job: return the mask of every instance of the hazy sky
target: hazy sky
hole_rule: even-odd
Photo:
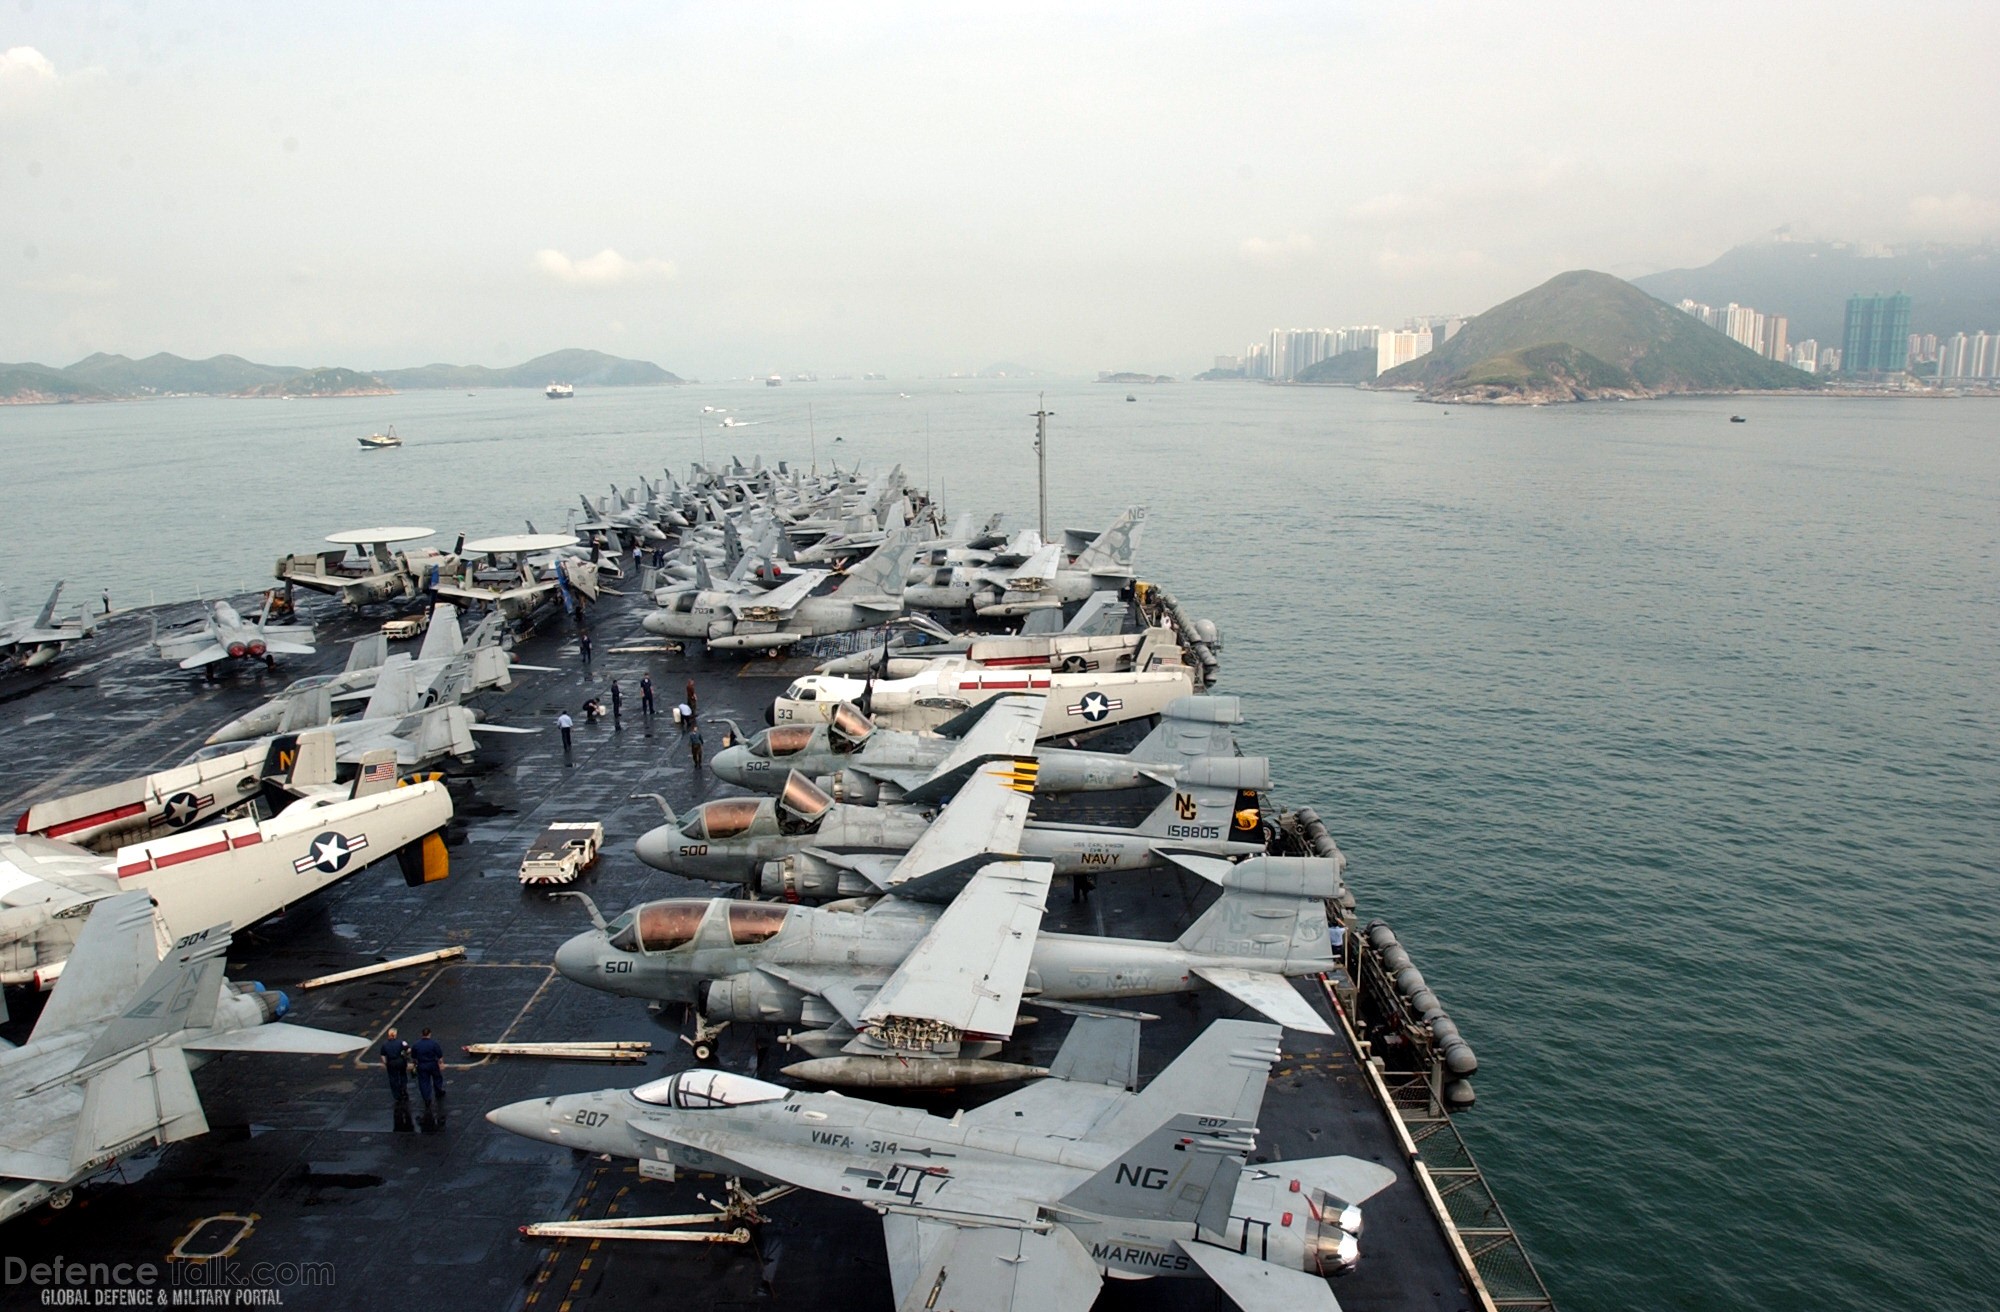
[[[505,365],[560,346],[593,346],[705,378],[765,371],[944,371],[1009,360],[1066,370],[1196,368],[1273,327],[1399,321],[1414,312],[1476,311],[1569,267],[1632,275],[1707,260],[1782,223],[1825,237],[1977,239],[2000,232],[2000,20],[1989,4],[1563,4],[1051,7],[621,6],[186,4],[0,0],[0,359],[68,363],[94,350],[387,367],[441,360]]]

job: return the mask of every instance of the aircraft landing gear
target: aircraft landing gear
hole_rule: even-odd
[[[53,1210],[59,1210],[69,1207],[74,1200],[75,1195],[73,1189],[65,1188],[54,1194],[48,1199],[48,1206]]]
[[[688,1044],[696,1061],[704,1065],[711,1063],[715,1058],[717,1043],[721,1034],[728,1028],[731,1022],[712,1023],[699,1013],[690,1009],[696,1031],[692,1036],[681,1035],[681,1041]]]

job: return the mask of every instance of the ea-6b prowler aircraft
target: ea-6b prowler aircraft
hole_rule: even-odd
[[[943,1087],[1032,1077],[1044,1071],[990,1058],[1017,1023],[1006,1016],[1003,1031],[974,1036],[955,1023],[978,999],[1063,1003],[1141,998],[1214,986],[1292,1029],[1333,1033],[1288,981],[1333,969],[1326,905],[1341,889],[1337,863],[1325,858],[1254,857],[1237,864],[1219,864],[1223,892],[1183,935],[1171,942],[1039,932],[1039,914],[1002,919],[981,903],[977,879],[947,909],[887,894],[862,911],[775,905],[731,899],[672,899],[647,903],[563,944],[554,958],[559,973],[576,982],[612,993],[693,1007],[697,1052],[730,1022],[801,1025],[780,1041],[814,1055],[784,1073],[823,1084],[883,1087]],[[912,976],[928,976],[933,1018],[952,1025],[950,1053],[925,1048],[882,1055],[870,1029],[912,991]]]
[[[1326,1277],[1358,1262],[1363,1204],[1397,1179],[1388,1167],[1345,1156],[1250,1164],[1266,1082],[1280,1051],[1276,1025],[1219,1019],[1136,1096],[1138,1024],[1130,1018],[1082,1017],[1069,1034],[1047,1079],[949,1118],[833,1093],[806,1093],[719,1070],[691,1069],[638,1087],[535,1099],[494,1109],[487,1119],[515,1133],[570,1149],[640,1160],[654,1176],[685,1169],[772,1181],[863,1204],[882,1215],[894,1299],[901,1312],[1087,1312],[1106,1278],[1208,1277],[1245,1312],[1339,1312]]]
[[[155,629],[154,646],[161,658],[177,661],[182,669],[201,668],[210,682],[216,679],[215,665],[226,660],[262,660],[268,668],[275,668],[277,655],[312,655],[315,651],[311,625],[273,625],[268,623],[271,602],[267,595],[256,623],[248,622],[226,601],[214,601],[198,632],[161,637]]]
[[[931,812],[919,806],[863,806],[836,804],[825,791],[794,771],[779,797],[713,799],[639,837],[635,852],[647,865],[689,878],[742,884],[788,900],[820,901],[883,892],[902,854],[918,846],[932,826]],[[1214,868],[1199,858],[1241,858],[1266,851],[1259,794],[1270,786],[1266,758],[1208,758],[1187,765],[1172,791],[1137,825],[1130,829],[1030,820],[1021,835],[1020,855],[1052,863],[1055,876],[1091,875],[1174,864],[1208,877]],[[1034,787],[1035,765],[1030,757],[1018,768],[1028,790]]]
[[[823,597],[811,595],[829,576],[827,571],[806,569],[768,591],[749,583],[736,591],[721,591],[704,581],[706,567],[698,562],[696,587],[661,595],[662,607],[644,617],[646,631],[680,640],[698,640],[719,651],[768,650],[789,646],[808,637],[872,627],[903,612],[904,572],[916,545],[908,529],[886,538],[867,559],[856,565],[832,593]]]
[[[156,945],[153,905],[145,891],[129,891],[94,903],[71,957],[73,966],[57,984],[25,1046],[0,1050],[0,1101],[8,1110],[0,1126],[0,1222],[44,1204],[67,1207],[75,1188],[137,1149],[203,1135],[209,1129],[191,1072],[217,1054],[233,1053],[345,1054],[366,1047],[367,1039],[280,1022],[290,1007],[284,994],[253,985],[232,985],[223,978],[230,931],[226,923],[178,937],[163,960]]]
[[[1238,697],[1192,696],[1175,698],[1162,710],[1160,725],[1124,754],[1049,747],[1014,749],[991,737],[1003,720],[1031,716],[1037,730],[1043,714],[1043,695],[1010,694],[980,704],[940,734],[922,734],[879,728],[853,704],[839,704],[830,720],[817,724],[787,724],[767,729],[716,754],[709,766],[718,779],[760,791],[777,793],[794,770],[816,781],[838,801],[864,803],[920,801],[947,793],[979,759],[1033,749],[1038,765],[1034,790],[1043,794],[1126,789],[1152,784],[1173,785],[1185,766],[1201,758],[1236,754],[1233,726],[1243,721]]]

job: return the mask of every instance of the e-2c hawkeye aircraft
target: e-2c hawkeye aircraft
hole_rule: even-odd
[[[687,1170],[770,1181],[865,1205],[882,1216],[893,1296],[902,1312],[1088,1312],[1105,1278],[1208,1277],[1244,1312],[1339,1312],[1326,1278],[1358,1262],[1363,1203],[1396,1181],[1391,1168],[1347,1156],[1250,1164],[1266,1082],[1281,1049],[1276,1025],[1217,1020],[1136,1096],[1138,1022],[1126,1017],[1081,1017],[1066,1039],[1047,1079],[948,1118],[834,1093],[805,1093],[717,1069],[690,1069],[638,1087],[534,1099],[496,1108],[487,1118],[504,1129],[567,1149],[639,1160],[654,1177]]]
[[[179,936],[163,958],[155,944],[154,908],[144,890],[105,897],[93,905],[70,958],[74,966],[57,984],[24,1047],[0,1049],[0,1101],[8,1110],[0,1126],[0,1222],[42,1206],[66,1207],[76,1188],[136,1150],[202,1135],[209,1129],[191,1072],[216,1055],[231,1053],[343,1054],[366,1047],[364,1038],[281,1023],[290,1006],[284,994],[224,980],[224,954],[232,939],[227,923]]]
[[[348,609],[422,596],[456,575],[459,564],[458,548],[446,553],[429,547],[394,551],[395,546],[433,536],[434,529],[414,526],[387,526],[334,533],[324,539],[339,549],[281,557],[274,569],[275,577],[285,584],[337,596]]]

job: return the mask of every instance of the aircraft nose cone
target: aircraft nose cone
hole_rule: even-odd
[[[577,935],[564,943],[557,949],[554,960],[555,967],[562,976],[574,982],[600,987],[604,984],[598,969],[607,940],[601,933],[591,932]]]
[[[526,1137],[544,1139],[549,1137],[547,1132],[550,1122],[550,1100],[543,1099],[523,1101],[495,1108],[486,1113],[486,1119],[498,1127]]]
[[[672,826],[662,825],[646,832],[636,841],[635,852],[641,861],[651,867],[665,871],[674,871],[673,859],[676,843],[681,835]]]
[[[647,632],[664,636],[670,636],[672,632],[671,624],[668,614],[663,611],[657,611],[647,614],[642,621],[642,626]]]
[[[747,747],[740,745],[734,745],[720,751],[710,762],[710,768],[717,777],[729,782],[741,785],[745,783],[747,773],[744,767],[751,755]]]

